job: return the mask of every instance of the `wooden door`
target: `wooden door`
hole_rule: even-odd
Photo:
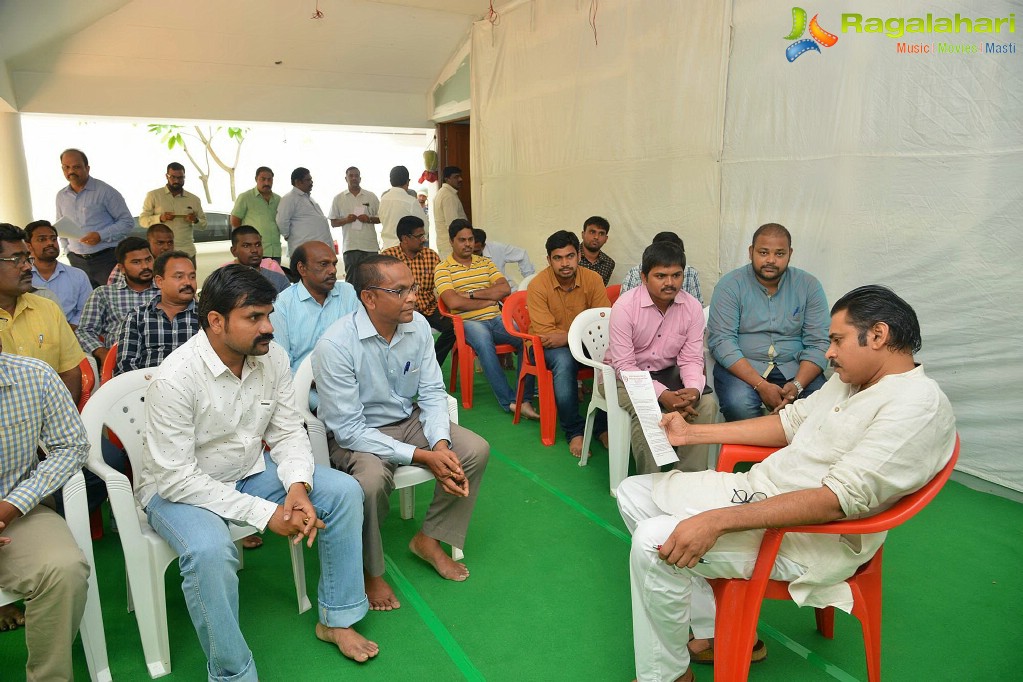
[[[471,189],[470,148],[470,123],[468,118],[462,120],[437,124],[439,166],[438,171],[442,183],[443,167],[448,166],[458,166],[462,171],[463,184],[459,192],[459,196],[470,223],[472,223]]]

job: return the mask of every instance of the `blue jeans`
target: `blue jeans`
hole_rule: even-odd
[[[764,412],[763,402],[756,391],[747,383],[730,372],[719,364],[713,366],[714,388],[718,396],[721,411],[726,421],[731,422],[763,416]],[[789,381],[776,366],[765,380],[780,387]],[[806,386],[800,398],[806,397],[824,385],[823,372]]]
[[[238,614],[238,553],[230,535],[228,522],[218,515],[201,507],[166,501],[157,494],[145,508],[150,525],[179,555],[179,566],[183,580],[182,588],[189,613],[207,658],[209,679],[248,682],[258,679],[253,657],[240,630]],[[362,570],[362,545],[363,497],[361,488],[354,478],[341,472],[317,466],[314,473],[311,500],[326,527],[317,534],[321,574],[318,589],[318,618],[329,627],[350,627],[369,611]],[[266,470],[236,483],[237,491],[282,504],[286,495],[275,465],[268,455],[264,455]]]
[[[544,348],[544,356],[547,366],[551,370],[553,377],[553,384],[559,421],[568,441],[577,436],[583,436],[585,421],[580,414],[579,407],[577,377],[580,366],[571,353],[568,347]]]
[[[479,359],[483,371],[502,409],[508,411],[515,400],[516,392],[509,384],[504,370],[501,366],[495,351],[495,344],[510,344],[517,350],[519,367],[522,363],[522,340],[508,333],[504,327],[501,316],[485,320],[464,320],[465,342],[473,349]],[[531,400],[535,392],[535,380],[528,376],[524,388],[524,401]]]

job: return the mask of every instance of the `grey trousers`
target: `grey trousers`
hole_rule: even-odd
[[[636,463],[636,475],[656,473],[661,470],[654,460],[631,401],[623,384],[617,379],[619,404],[628,412],[631,418],[631,431],[632,453]],[[708,468],[711,445],[703,444],[699,445],[681,446],[676,449],[679,459],[672,468],[686,472],[702,471]],[[706,424],[714,423],[719,407],[714,393],[708,393],[702,395],[697,405],[698,415],[692,423]]]
[[[433,498],[422,526],[422,532],[429,537],[456,547],[463,548],[469,524],[489,457],[489,443],[475,433],[452,423],[450,427],[451,448],[458,456],[469,483],[469,497],[456,497],[445,492],[440,485],[436,485]],[[365,494],[363,537],[364,569],[369,576],[376,577],[384,574],[385,568],[380,527],[390,511],[390,495],[394,489],[393,474],[398,465],[386,461],[372,453],[353,451],[341,447],[330,439],[330,457],[333,466],[353,476],[361,485]],[[417,405],[410,417],[398,423],[377,428],[380,432],[402,442],[426,449],[430,448],[419,419],[420,410]]]
[[[86,604],[89,566],[63,518],[49,507],[38,505],[27,514],[15,520],[0,533],[13,541],[0,550],[0,588],[25,593],[26,642],[28,653],[25,679],[30,682],[72,679],[72,645],[78,632]],[[14,671],[7,671],[14,677]]]

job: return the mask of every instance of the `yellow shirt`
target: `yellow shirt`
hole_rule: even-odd
[[[0,339],[5,353],[36,358],[45,362],[59,373],[68,371],[79,365],[85,356],[59,305],[38,295],[27,293],[18,297],[13,318],[7,310],[0,308]]]
[[[489,258],[473,255],[469,266],[463,265],[450,256],[439,263],[435,271],[434,280],[436,293],[438,298],[448,289],[468,297],[469,292],[489,287],[506,278]],[[467,320],[489,320],[501,314],[499,306],[495,303],[478,310],[467,311],[451,310]]]

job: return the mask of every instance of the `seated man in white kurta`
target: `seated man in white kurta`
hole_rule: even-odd
[[[638,680],[693,680],[690,662],[713,662],[713,595],[705,578],[750,577],[765,528],[819,523],[874,514],[922,487],[950,460],[955,441],[954,415],[945,394],[912,358],[921,345],[919,325],[913,309],[889,289],[869,285],[850,292],[833,306],[827,356],[836,373],[819,391],[769,416],[715,425],[689,424],[676,412],[663,419],[671,444],[734,443],[782,448],[746,473],[671,472],[627,478],[617,490],[621,514],[633,535],[631,559],[635,659]],[[791,582],[790,595],[799,606],[852,608],[852,594],[845,580],[877,552],[886,534],[848,536],[786,534],[771,577]],[[767,654],[762,642],[756,642],[755,659]]]

